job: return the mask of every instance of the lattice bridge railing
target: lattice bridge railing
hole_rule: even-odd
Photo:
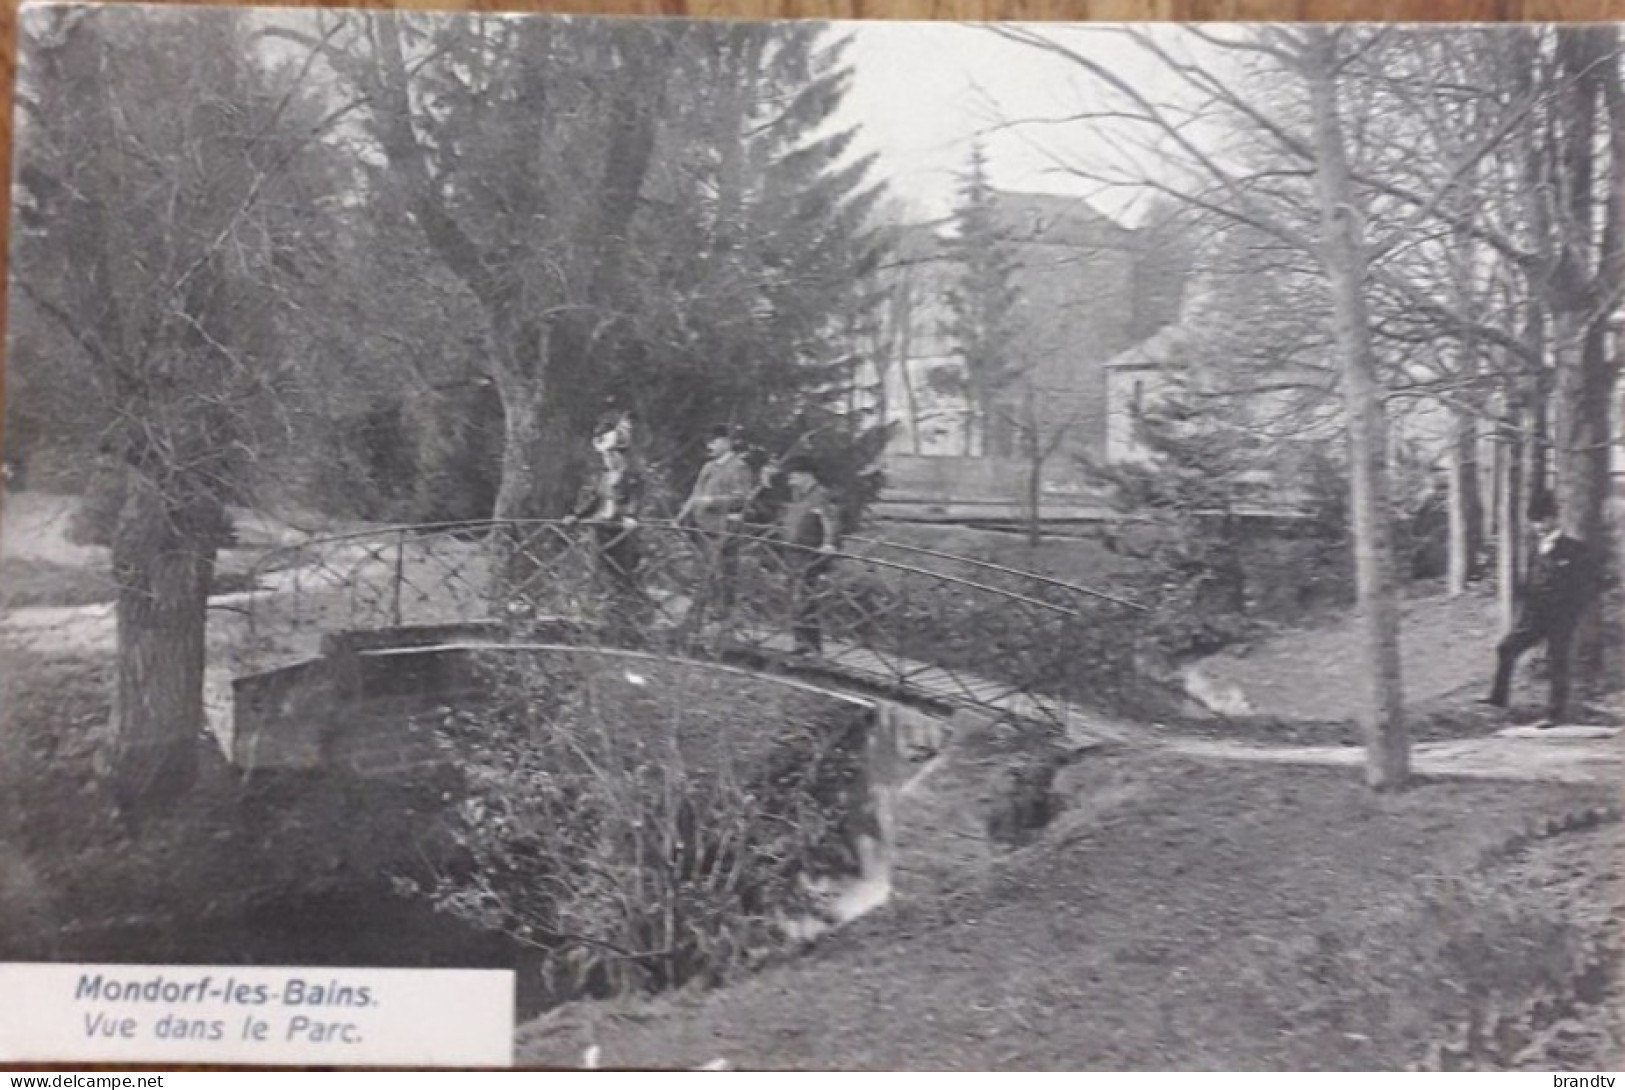
[[[341,632],[475,625],[487,636],[514,643],[565,627],[572,642],[645,649],[702,659],[746,660],[774,667],[830,675],[858,687],[951,704],[981,705],[1030,718],[1058,720],[1070,714],[1070,705],[1126,681],[1143,608],[1130,601],[1046,577],[940,551],[851,537],[833,554],[792,546],[755,527],[714,534],[659,521],[632,528],[537,520],[403,526],[314,539],[268,552],[252,575],[256,590],[243,601],[231,664],[237,674],[253,673],[319,654],[323,635]]]

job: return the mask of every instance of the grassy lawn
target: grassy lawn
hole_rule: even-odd
[[[44,606],[76,606],[111,602],[115,596],[116,587],[109,572],[21,556],[0,556],[0,610]]]
[[[883,523],[862,532],[862,536],[988,562],[1023,571],[1030,571],[1087,588],[1108,591],[1141,569],[1140,562],[1108,550],[1097,537],[1058,538],[1045,537],[1033,548],[1021,534],[949,525]],[[968,574],[950,562],[919,555],[878,551],[875,555],[922,568],[962,575]],[[860,546],[853,549],[861,553],[871,550]]]
[[[100,567],[92,568],[63,564],[31,557],[0,555],[0,611],[34,607],[69,607],[109,603],[115,600],[117,588],[110,571]],[[212,593],[221,594],[253,589],[246,571],[232,569],[235,565],[223,564],[215,575]]]

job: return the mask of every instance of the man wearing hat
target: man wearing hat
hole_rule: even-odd
[[[641,559],[637,532],[644,491],[642,476],[633,458],[631,448],[632,419],[629,414],[603,416],[594,429],[593,446],[602,459],[602,468],[593,482],[583,489],[575,510],[565,520],[568,525],[587,519],[592,529],[599,568],[608,581],[612,597],[612,619],[617,623],[634,622],[643,597],[636,581]]]
[[[789,546],[787,562],[792,578],[792,631],[796,655],[817,654],[822,651],[822,630],[819,606],[823,593],[824,579],[831,565],[839,534],[836,509],[827,490],[819,479],[812,461],[804,456],[793,456],[780,467],[789,484],[788,502],[783,506],[778,528],[780,538]]]
[[[1532,499],[1528,517],[1539,538],[1514,627],[1497,646],[1497,668],[1490,696],[1483,703],[1506,708],[1512,677],[1519,656],[1544,641],[1550,686],[1547,717],[1541,726],[1554,726],[1563,722],[1568,710],[1572,645],[1579,621],[1596,585],[1593,549],[1558,528],[1556,503],[1550,494],[1542,490]]]
[[[732,610],[739,563],[740,536],[744,512],[754,493],[754,474],[748,462],[736,448],[737,431],[728,425],[718,425],[713,431],[708,443],[708,459],[701,469],[691,494],[677,514],[675,521],[680,526],[692,526],[706,532],[707,579],[694,605],[693,622],[699,624],[708,605],[715,604],[724,617]]]

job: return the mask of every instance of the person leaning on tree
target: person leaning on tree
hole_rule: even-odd
[[[696,605],[695,621],[700,620],[705,609],[714,606],[725,615],[732,609],[739,564],[740,537],[745,510],[755,491],[755,475],[749,463],[737,449],[738,432],[730,426],[718,425],[708,442],[708,459],[701,468],[691,493],[676,515],[676,525],[695,527],[706,534],[705,547],[707,570],[705,582]]]
[[[1520,600],[1514,628],[1496,645],[1497,666],[1491,692],[1483,702],[1503,709],[1508,705],[1512,678],[1519,656],[1544,641],[1550,687],[1546,717],[1541,727],[1559,726],[1568,716],[1572,652],[1575,634],[1585,608],[1597,588],[1595,555],[1590,546],[1558,528],[1556,503],[1548,492],[1538,492],[1530,504],[1529,519],[1539,538]]]

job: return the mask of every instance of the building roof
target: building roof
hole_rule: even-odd
[[[1184,321],[1162,327],[1145,340],[1127,349],[1105,362],[1104,367],[1109,371],[1143,370],[1148,371],[1162,369],[1175,360],[1180,353],[1194,341],[1195,333]]]
[[[1215,300],[1212,285],[1199,275],[1188,277],[1175,320],[1159,328],[1147,338],[1120,353],[1106,362],[1108,372],[1118,370],[1154,370],[1167,366],[1198,340],[1199,332],[1214,314]]]
[[[1095,248],[1113,248],[1127,246],[1134,232],[1099,211],[1082,198],[1040,193],[996,191],[996,200],[999,217],[1012,232],[1013,240],[1021,244],[1075,246]]]

